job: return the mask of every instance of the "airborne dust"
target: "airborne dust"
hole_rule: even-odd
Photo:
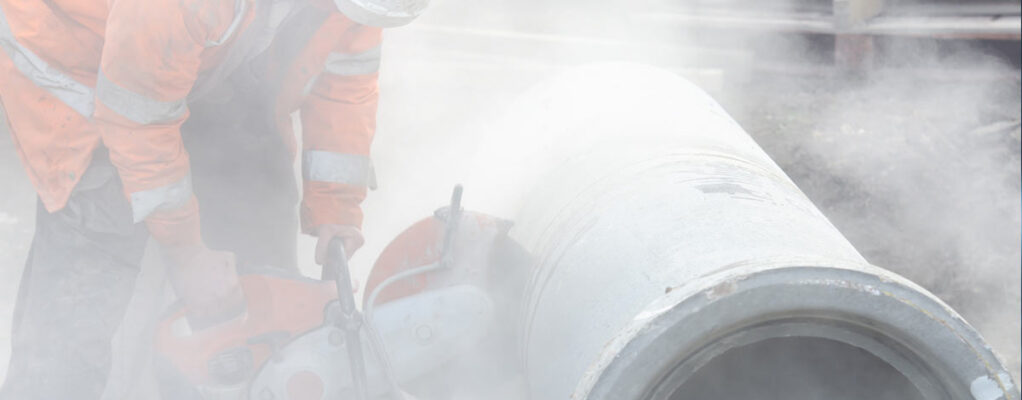
[[[589,1],[435,1],[435,7],[413,26],[389,32],[385,38],[379,128],[373,152],[381,189],[369,195],[366,206],[366,246],[353,260],[356,275],[365,276],[377,254],[401,230],[445,203],[451,186],[465,176],[483,129],[518,92],[566,67],[594,61],[625,60],[656,65],[682,73],[714,95],[870,262],[908,277],[949,303],[982,333],[1019,381],[1020,361],[1020,224],[1020,95],[1018,46],[1007,54],[994,44],[891,39],[880,44],[876,71],[862,75],[843,75],[825,67],[830,53],[826,38],[693,32],[678,26],[652,24],[634,15],[656,12],[659,2],[616,3]],[[35,198],[7,133],[0,140],[0,281],[0,375],[6,368],[11,314],[18,281],[31,238]],[[466,187],[465,207],[472,208],[473,187]],[[299,246],[311,253],[311,241],[303,238]]]

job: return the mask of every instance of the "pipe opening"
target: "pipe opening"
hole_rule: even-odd
[[[925,398],[906,376],[889,364],[867,351],[835,340],[813,337],[781,337],[767,339],[728,350],[711,360],[678,386],[667,399],[674,400],[731,399],[786,400],[813,399],[850,400],[854,399],[899,400],[921,400]]]

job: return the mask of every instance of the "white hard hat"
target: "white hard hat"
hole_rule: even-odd
[[[356,22],[364,25],[384,28],[400,26],[409,23],[421,14],[431,0],[333,0],[337,7],[345,16]]]

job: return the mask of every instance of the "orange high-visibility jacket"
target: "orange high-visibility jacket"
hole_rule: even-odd
[[[191,191],[188,155],[183,146],[179,129],[189,114],[188,100],[227,76],[238,66],[266,49],[282,21],[302,7],[316,7],[326,18],[291,64],[278,67],[287,69],[276,103],[278,126],[294,152],[295,142],[289,115],[300,108],[303,135],[302,164],[305,181],[301,213],[305,233],[322,224],[361,225],[361,204],[372,175],[369,152],[375,128],[381,29],[358,25],[340,14],[330,0],[59,0],[40,1],[0,0],[0,95],[18,152],[46,209],[52,212],[63,208],[76,184],[91,161],[92,151],[101,143],[106,146],[123,182],[136,222],[145,221],[153,237],[164,243],[187,244],[199,242],[198,206]]]

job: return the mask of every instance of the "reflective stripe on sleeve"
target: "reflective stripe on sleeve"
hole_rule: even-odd
[[[315,76],[311,79],[309,79],[305,86],[303,88],[302,95],[303,97],[308,95],[312,92],[313,88],[319,77],[319,75]]]
[[[206,47],[211,47],[220,46],[231,38],[238,29],[243,21],[247,10],[248,2],[245,0],[235,0],[235,5],[234,10],[235,14],[231,23],[219,39],[214,41],[207,40],[205,44]]]
[[[183,116],[187,109],[185,99],[169,102],[156,100],[131,91],[116,84],[106,78],[101,70],[97,78],[96,98],[100,100],[103,104],[127,119],[143,125],[155,124],[173,121]]]
[[[91,117],[94,109],[93,99],[94,95],[93,90],[88,86],[78,82],[47,63],[27,48],[18,43],[8,23],[7,18],[0,7],[0,45],[18,70],[37,86],[45,90],[59,99],[69,107],[85,117]]]
[[[324,71],[331,74],[346,76],[363,75],[375,73],[379,70],[381,55],[381,48],[378,46],[360,53],[350,54],[336,53],[332,52],[328,55]]]
[[[147,190],[131,193],[130,197],[134,222],[138,222],[142,221],[155,211],[163,209],[171,209],[183,206],[190,200],[193,194],[190,174],[180,180],[167,185]]]
[[[324,151],[308,150],[303,153],[303,178],[307,181],[315,181],[335,183],[375,188],[375,178],[370,158],[362,155],[347,154]]]

